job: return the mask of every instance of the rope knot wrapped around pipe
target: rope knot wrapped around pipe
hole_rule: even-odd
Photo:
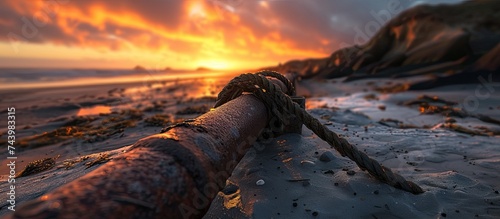
[[[293,101],[274,84],[267,79],[266,76],[275,77],[283,82],[295,92],[295,90],[289,81],[280,74],[276,72],[268,71],[263,71],[253,74],[249,73],[240,75],[228,83],[219,94],[215,107],[217,107],[237,97],[246,92],[252,93],[263,102],[267,107],[269,112],[283,123],[286,114],[294,114],[300,119],[302,123],[339,152],[342,156],[346,156],[355,162],[361,169],[366,171],[380,181],[399,189],[415,194],[419,194],[424,192],[422,188],[413,182],[407,180],[402,176],[394,172],[389,168],[383,166],[377,161],[371,158],[351,144],[344,138],[340,137],[335,133],[322,125],[320,121],[313,117]]]

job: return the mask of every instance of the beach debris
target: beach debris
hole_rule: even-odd
[[[406,91],[410,88],[410,84],[406,84],[398,83],[398,84],[382,87],[375,87],[374,90],[383,93],[396,93]]]
[[[480,114],[475,114],[461,110],[456,102],[445,100],[436,96],[421,95],[415,100],[405,102],[403,105],[409,106],[418,105],[418,109],[421,114],[440,114],[446,117],[444,124],[438,124],[438,127],[443,127],[453,131],[474,135],[491,136],[500,135],[499,131],[492,130],[486,127],[475,127],[475,129],[466,128],[457,124],[457,120],[452,117],[462,118],[466,118],[470,117],[475,118],[487,123],[498,125],[500,125],[500,120],[498,120],[489,116]],[[391,127],[408,128],[419,128],[412,125],[407,125],[397,120],[385,119],[378,122]],[[389,124],[391,122],[396,123],[396,126]],[[430,128],[425,126],[421,128]]]
[[[352,176],[356,174],[357,173],[353,170],[349,170],[345,172],[348,173],[346,174]]]
[[[143,115],[140,110],[132,109],[127,109],[119,112],[115,112],[97,117],[93,116],[80,116],[74,117],[63,125],[63,126],[56,129],[20,139],[18,143],[19,147],[31,147],[33,148],[65,142],[76,139],[82,139],[86,142],[90,143],[103,141],[109,139],[110,136],[123,132],[127,128],[136,126],[135,120],[141,120]]]
[[[78,116],[73,118],[69,121],[67,122],[62,126],[75,126],[86,125],[98,119],[96,116]],[[59,119],[63,119],[66,117],[63,117]]]
[[[56,129],[52,131],[46,132],[21,139],[18,144],[21,147],[38,147],[48,145],[56,144],[65,141],[74,137],[79,137],[83,135],[81,131],[82,128],[75,126],[70,126],[66,127],[61,127]]]
[[[25,167],[16,177],[16,178],[23,177],[31,175],[45,171],[51,169],[55,166],[55,161],[59,156],[55,157],[46,158],[30,162]]]
[[[446,106],[441,106],[425,104],[420,104],[419,109],[420,113],[422,114],[426,114],[430,115],[435,114],[441,114],[445,116],[453,116],[463,118],[467,117],[468,115],[467,113],[458,108],[455,108],[451,106],[445,105]]]
[[[168,102],[164,101],[153,101],[152,104],[152,106],[149,106],[144,109],[145,112],[161,112],[165,109],[166,105],[164,105]]]
[[[76,164],[87,160],[91,157],[89,156],[82,156],[76,159],[72,159],[64,160],[62,165],[58,166],[58,168],[65,168],[67,170],[73,168],[75,165]]]
[[[300,163],[301,165],[306,166],[313,166],[316,164],[312,161],[306,160],[302,160]]]
[[[258,179],[260,180],[256,181],[256,185],[259,186],[263,186],[265,183],[266,182],[262,179]]]
[[[404,103],[404,105],[416,105],[434,103],[438,103],[443,104],[449,106],[457,105],[457,103],[452,101],[448,101],[440,98],[437,96],[431,96],[433,97],[426,95],[422,95],[416,98],[418,99],[416,100],[409,101]]]
[[[85,162],[86,169],[87,169],[95,165],[104,163],[108,162],[111,158],[110,159],[109,153],[100,153],[93,159],[95,160],[90,161],[86,163]]]
[[[420,113],[429,115],[434,114],[440,114],[444,116],[450,117],[450,116],[463,118],[471,116],[467,113],[460,109],[455,107],[457,104],[456,102],[448,101],[440,98],[436,96],[431,97],[426,95],[423,95],[416,98],[418,99],[405,102],[403,105],[408,106],[418,105]]]
[[[475,117],[484,122],[490,123],[493,124],[500,125],[500,120],[496,119],[486,115],[479,114],[475,116]]]
[[[323,162],[329,162],[335,158],[335,157],[332,152],[328,151],[323,152],[320,156],[319,159],[319,160]]]
[[[153,116],[149,117],[144,120],[144,122],[146,125],[147,126],[151,126],[164,127],[170,125],[172,122],[172,116],[167,114],[168,115],[162,114],[156,114]]]
[[[454,123],[447,123],[442,126],[444,127],[457,132],[473,135],[484,136],[491,136],[500,134],[500,133],[495,133],[488,130],[490,129],[482,130],[483,131],[474,130],[464,127]]]
[[[115,123],[111,123],[112,124],[108,125],[109,123],[105,123],[106,125],[101,125],[96,127],[90,128],[86,130],[85,135],[84,141],[90,143],[103,141],[107,139],[113,135],[124,132],[126,128],[137,126],[134,120],[127,119],[127,120],[120,121]]]
[[[363,98],[368,101],[374,100],[378,101],[379,99],[379,97],[374,94],[368,94],[363,97]]]
[[[118,113],[121,114],[119,115],[126,116],[126,118],[133,120],[140,120],[142,119],[144,114],[141,110],[132,108],[127,108],[129,109],[122,110]]]

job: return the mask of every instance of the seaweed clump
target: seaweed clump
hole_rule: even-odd
[[[60,167],[59,165],[58,168],[65,168],[66,170],[70,169],[74,167],[76,163],[79,163],[89,159],[91,157],[89,156],[84,156],[80,157],[78,159],[68,160],[63,161],[63,163]]]
[[[162,127],[170,125],[172,122],[172,116],[169,115],[157,114],[156,115],[146,118],[144,121],[147,127],[148,126],[153,126]]]
[[[55,160],[59,157],[54,157],[56,158],[46,158],[30,162],[25,167],[16,177],[16,178],[28,176],[48,170],[52,169],[55,165]]]
[[[87,169],[95,165],[104,163],[108,162],[111,158],[110,159],[109,153],[99,153],[95,159],[86,163],[85,162],[86,169]]]
[[[415,100],[409,101],[403,104],[407,106],[418,105],[419,107],[419,111],[423,114],[440,114],[448,117],[450,116],[464,118],[470,115],[460,109],[455,107],[457,104],[456,102],[448,101],[440,98],[436,96],[430,97],[432,96],[422,95]]]
[[[127,109],[119,112],[115,112],[109,115],[102,115],[103,119],[99,122],[97,117],[79,116],[67,122],[61,127],[57,128],[54,130],[21,139],[17,144],[21,147],[30,147],[34,148],[47,145],[51,145],[67,141],[72,139],[79,138],[90,143],[103,141],[116,134],[121,133],[127,128],[136,126],[136,121],[143,119],[143,115],[142,111],[134,109]]]

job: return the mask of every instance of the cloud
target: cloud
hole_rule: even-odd
[[[355,34],[354,27],[362,26],[375,19],[372,14],[386,9],[391,2],[397,1],[402,9],[421,2],[413,0],[293,0],[191,0],[187,1],[167,0],[151,0],[147,2],[130,0],[112,1],[84,1],[62,0],[30,1],[6,0],[0,2],[0,41],[16,43],[20,41],[38,44],[53,44],[76,48],[87,48],[105,51],[141,50],[145,52],[174,54],[190,60],[217,59],[225,59],[261,62],[266,63],[284,61],[293,58],[319,57],[326,56],[341,46],[343,42],[351,44]],[[431,2],[458,2],[458,0],[440,0]]]

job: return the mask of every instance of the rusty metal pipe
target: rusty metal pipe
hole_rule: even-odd
[[[125,153],[115,158],[87,175],[23,205],[10,217],[15,218],[201,218],[208,209],[212,200],[225,185],[226,180],[240,160],[255,141],[269,119],[265,105],[253,95],[243,95],[191,121],[179,124],[163,133],[150,136],[139,140]]]

